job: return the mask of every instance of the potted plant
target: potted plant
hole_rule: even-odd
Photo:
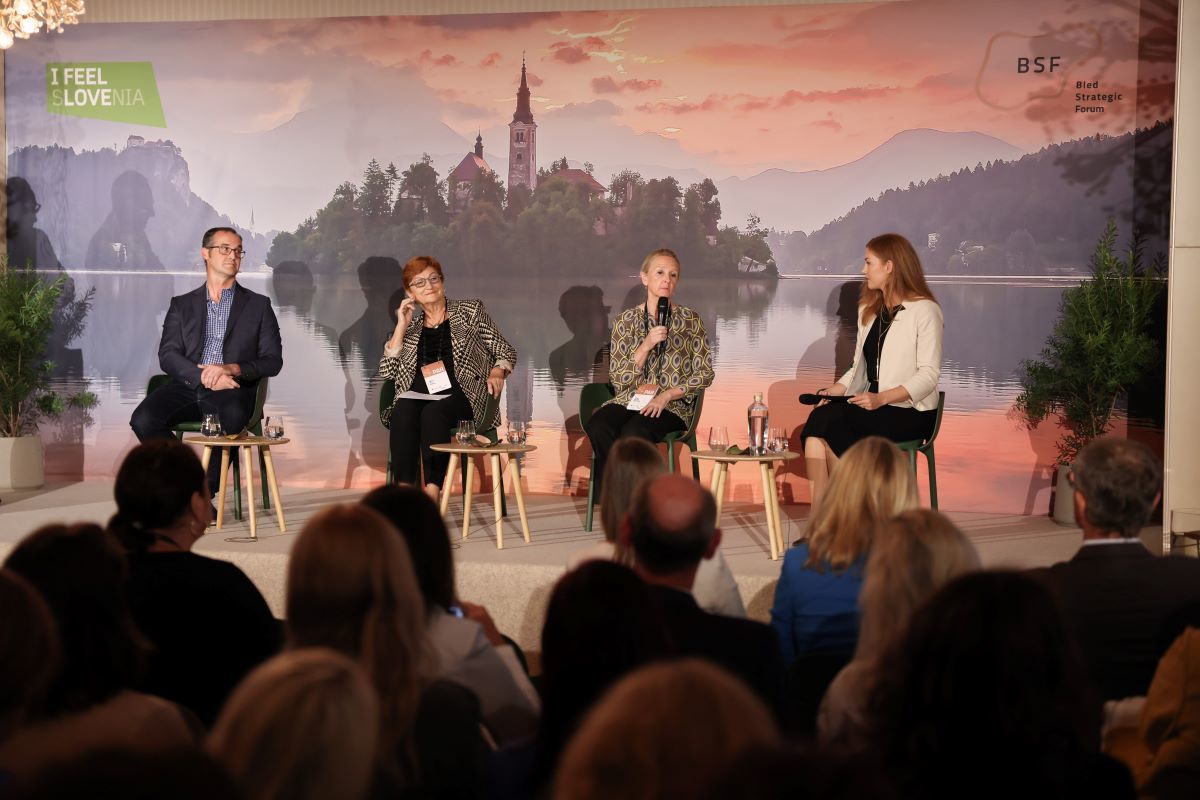
[[[66,274],[51,280],[27,268],[9,267],[6,257],[0,256],[0,489],[38,488],[44,483],[43,447],[37,431],[40,420],[56,417],[69,407],[87,410],[97,403],[95,395],[86,391],[63,395],[50,387],[54,363],[49,357],[52,339],[56,334],[62,346],[79,335],[93,295],[91,290],[77,301]]]
[[[1109,431],[1116,404],[1131,386],[1160,363],[1162,353],[1150,330],[1155,306],[1164,286],[1160,260],[1143,267],[1140,244],[1136,238],[1124,254],[1115,253],[1117,226],[1111,218],[1091,257],[1091,279],[1063,291],[1059,317],[1039,358],[1022,362],[1020,378],[1023,390],[1013,403],[1016,414],[1031,430],[1053,414],[1063,431],[1057,442],[1058,486],[1062,486],[1070,465],[1084,445]],[[1070,493],[1057,492],[1054,519],[1070,524],[1074,522]]]

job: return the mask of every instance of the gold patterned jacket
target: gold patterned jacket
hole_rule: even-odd
[[[661,355],[653,350],[640,371],[635,368],[634,353],[648,333],[648,317],[643,304],[621,312],[613,326],[611,341],[610,380],[616,392],[615,398],[607,403],[627,404],[640,384],[655,383],[660,389],[681,388],[688,392],[682,397],[667,404],[666,409],[680,417],[688,427],[692,425],[698,393],[712,384],[714,377],[711,352],[702,320],[694,310],[683,306],[672,307],[665,351]]]
[[[482,420],[488,394],[487,379],[492,368],[499,366],[512,373],[516,359],[516,351],[499,331],[479,300],[454,301],[447,298],[447,315],[450,325],[455,378],[469,402],[477,425],[481,428],[497,427],[501,422],[498,406],[492,420]],[[390,356],[385,352],[380,361],[378,373],[381,378],[394,380],[397,396],[408,389],[415,376],[423,318],[419,306],[406,331],[399,354]],[[380,417],[385,426],[389,426],[393,405],[381,412]]]

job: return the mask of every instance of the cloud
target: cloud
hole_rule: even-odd
[[[589,60],[589,55],[585,52],[583,48],[577,45],[571,45],[565,42],[557,42],[550,45],[552,59],[568,64],[572,64],[581,63]]]
[[[448,53],[435,57],[431,50],[425,48],[419,55],[416,63],[420,64],[438,66],[458,66],[460,63],[454,55]]]
[[[835,120],[829,119],[824,119],[811,122],[809,127],[822,128],[826,128],[836,132],[842,130],[843,126]]]
[[[537,75],[531,72],[527,71],[526,76],[528,85],[532,87],[539,87],[543,85],[544,81]],[[519,83],[519,78],[514,78],[514,84]]]
[[[569,29],[565,28],[547,30],[552,36],[564,36],[570,39],[599,39],[600,37],[621,35],[632,31],[628,24],[636,19],[636,17],[627,17],[621,19],[609,28],[601,31],[577,33],[571,33]]]
[[[661,87],[662,82],[658,79],[628,79],[619,83],[610,76],[603,76],[592,79],[591,84],[593,90],[596,94],[617,93],[624,91],[642,92]]]
[[[495,67],[502,59],[501,53],[493,51],[487,54],[481,61],[479,65],[482,68]]]
[[[413,17],[417,26],[439,28],[451,37],[461,37],[473,32],[482,31],[514,31],[530,27],[535,24],[554,19],[560,16],[560,12],[532,12],[528,13],[431,15]]]
[[[685,114],[703,111],[712,111],[725,109],[727,96],[710,94],[703,102],[696,103],[684,101],[669,101],[661,100],[636,106],[634,110],[650,113],[662,113]]]
[[[615,116],[620,113],[621,109],[609,100],[595,100],[585,103],[569,103],[547,115],[557,119],[594,119]]]
[[[849,103],[882,98],[900,91],[899,87],[866,86],[864,87],[852,87],[831,91],[818,90],[809,92],[802,92],[795,90],[790,90],[780,97],[774,107],[782,108],[801,103],[816,102],[839,103]]]

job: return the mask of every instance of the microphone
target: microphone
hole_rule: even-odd
[[[657,307],[657,326],[669,326],[669,300],[665,297],[659,297]],[[660,355],[666,347],[666,339],[656,346]]]
[[[798,398],[799,402],[804,405],[818,405],[821,401],[840,402],[846,402],[854,395],[824,395],[813,393],[801,393]]]

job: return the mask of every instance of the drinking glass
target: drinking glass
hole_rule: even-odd
[[[728,435],[725,426],[713,426],[710,430],[709,444],[711,449],[715,451],[720,451],[725,450],[728,446]]]
[[[265,437],[273,439],[281,439],[285,434],[284,419],[282,415],[264,417],[263,424],[263,430]]]
[[[206,437],[215,437],[220,436],[222,432],[219,417],[216,413],[206,413],[203,417],[201,427],[201,434]]]
[[[456,439],[459,444],[468,444],[474,439],[475,433],[475,426],[473,420],[462,420],[458,422],[456,433]]]
[[[524,445],[527,439],[528,423],[521,421],[514,421],[510,420],[508,424],[507,437],[508,443],[516,445]]]
[[[773,427],[769,429],[769,442],[768,446],[771,453],[776,453],[782,452],[787,450],[787,439],[783,428],[779,427]]]

